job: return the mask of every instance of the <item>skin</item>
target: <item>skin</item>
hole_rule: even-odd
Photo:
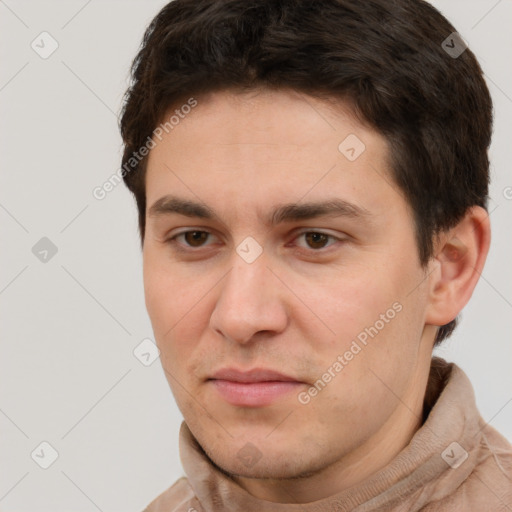
[[[291,91],[259,90],[244,94],[224,91],[198,98],[198,105],[150,151],[146,180],[147,214],[143,256],[145,299],[166,377],[187,425],[212,461],[254,496],[279,503],[305,503],[330,496],[360,482],[383,467],[405,447],[422,423],[422,408],[436,328],[452,320],[469,300],[484,264],[491,236],[487,214],[484,209],[474,206],[456,227],[436,238],[436,253],[425,269],[419,262],[411,209],[391,177],[385,138],[353,117],[347,105],[339,101],[337,106]],[[397,302],[402,308],[308,404],[301,404],[295,391],[264,407],[240,407],[227,403],[207,380],[218,368],[271,368],[295,377],[303,383],[299,391],[308,391],[366,327],[371,326]],[[276,204],[319,200],[337,197],[369,210],[364,218],[320,217],[270,227],[263,221]],[[206,220],[174,214],[149,216],[150,205],[168,193],[205,204],[216,212],[220,220]],[[365,143],[366,150],[352,162],[337,148],[350,133]],[[235,250],[248,235],[254,238],[264,250],[256,260],[248,264]],[[237,452],[252,442],[261,458],[249,468],[244,464]],[[189,235],[168,240],[187,229],[211,233],[198,241]],[[325,233],[335,238],[310,239],[306,232]]]

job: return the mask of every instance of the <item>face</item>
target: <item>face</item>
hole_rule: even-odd
[[[211,459],[227,472],[245,477],[286,478],[317,471],[353,453],[400,417],[418,386],[418,357],[430,358],[425,339],[425,314],[427,303],[425,272],[418,260],[412,212],[390,176],[386,140],[354,119],[342,102],[336,109],[320,100],[294,92],[262,90],[243,94],[220,92],[197,99],[197,105],[150,151],[146,180],[147,212],[143,259],[146,304],[168,382],[188,426]],[[217,371],[229,368],[240,370],[269,369],[290,377],[290,382],[258,383],[233,383],[229,377],[211,380]]]

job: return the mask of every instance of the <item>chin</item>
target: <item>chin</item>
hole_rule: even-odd
[[[227,454],[224,449],[224,453],[216,458],[215,454],[209,455],[210,458],[219,469],[226,474],[237,477],[259,479],[281,479],[296,478],[302,475],[302,472],[297,468],[290,467],[290,459],[285,464],[281,455],[272,456],[268,455],[263,456],[253,465],[247,464],[239,458],[237,453]]]
[[[298,451],[292,446],[272,445],[268,442],[263,446],[256,441],[245,440],[236,442],[232,441],[227,449],[225,442],[202,445],[203,449],[212,462],[223,472],[231,476],[260,479],[283,479],[304,477],[314,473],[318,469],[314,460],[305,459],[303,450]]]

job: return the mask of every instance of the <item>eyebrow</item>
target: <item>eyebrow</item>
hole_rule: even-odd
[[[372,216],[371,212],[363,207],[338,198],[331,198],[321,201],[301,203],[289,203],[277,205],[265,220],[266,225],[273,226],[287,222],[311,219],[324,216],[335,217],[363,218]],[[172,195],[166,195],[155,201],[148,211],[148,217],[158,217],[167,215],[178,214],[189,217],[213,220],[223,223],[214,210],[204,204]]]

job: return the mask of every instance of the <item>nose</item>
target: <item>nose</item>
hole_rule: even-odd
[[[232,268],[222,280],[218,290],[218,297],[210,319],[210,327],[226,339],[241,344],[246,344],[255,338],[258,333],[273,334],[280,333],[286,328],[289,318],[286,307],[286,297],[287,289],[276,275],[276,270],[269,268],[267,259],[261,256],[252,263],[248,263],[235,254]]]

